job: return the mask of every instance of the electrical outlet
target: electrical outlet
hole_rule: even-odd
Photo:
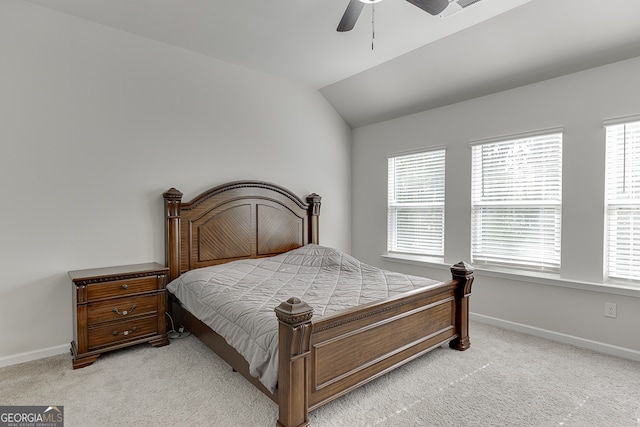
[[[605,317],[617,318],[617,308],[615,303],[605,303],[605,311],[604,313]]]

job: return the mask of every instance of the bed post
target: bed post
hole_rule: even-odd
[[[451,266],[451,271],[453,279],[459,281],[455,291],[455,326],[458,333],[458,337],[449,343],[450,347],[462,351],[466,350],[470,347],[469,332],[469,298],[474,278],[473,274],[474,268],[463,261]]]
[[[277,422],[277,427],[303,427],[308,425],[308,397],[310,390],[310,341],[312,326],[311,320],[313,313],[313,309],[298,298],[291,298],[274,309],[279,322],[278,402],[279,406],[279,418]]]
[[[180,248],[180,231],[181,199],[184,194],[172,187],[163,194],[165,202],[165,253],[166,263],[169,268],[169,275],[168,282],[180,276],[180,261],[181,257]]]
[[[309,230],[308,243],[319,244],[319,220],[321,201],[321,196],[315,193],[313,193],[307,196],[306,200],[309,205],[308,211],[309,221]]]

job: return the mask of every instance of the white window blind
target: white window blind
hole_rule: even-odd
[[[388,240],[387,249],[389,253],[400,253],[444,257],[444,202],[445,180],[445,149],[439,149],[424,152],[388,157]]]
[[[540,135],[526,136],[505,140],[472,145],[472,263],[477,264],[488,264],[546,271],[560,271],[562,172],[562,132],[554,132]]]
[[[606,277],[640,280],[640,121],[606,126],[606,204],[605,273]]]

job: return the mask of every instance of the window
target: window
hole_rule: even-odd
[[[606,130],[606,157],[605,236],[605,276],[611,278],[620,278],[640,280],[640,121],[617,124],[605,124]]]
[[[444,202],[445,180],[445,150],[441,148],[423,152],[388,157],[388,240],[387,249],[389,253],[400,253],[440,257],[444,257]]]
[[[551,130],[535,134],[515,136],[507,140],[489,140],[472,143],[472,226],[471,253],[473,263],[549,271],[560,271],[562,155],[562,130]]]

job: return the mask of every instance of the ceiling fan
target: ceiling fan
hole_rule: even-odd
[[[355,25],[365,4],[379,3],[382,0],[350,0],[339,24],[337,30],[341,32],[347,31],[351,31]],[[449,5],[449,0],[406,0],[411,4],[418,7],[431,15],[437,15],[447,8]]]
[[[365,4],[370,4],[378,2],[382,0],[350,0],[346,10],[337,28],[337,31],[342,32],[350,31],[354,27]],[[410,3],[432,15],[437,15],[446,9],[449,4],[449,0],[406,0]]]

